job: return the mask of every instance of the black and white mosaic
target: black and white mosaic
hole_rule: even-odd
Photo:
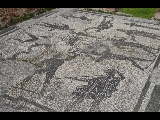
[[[155,21],[112,15],[101,13],[68,8],[58,8],[60,9],[55,9],[43,15],[18,24],[0,32],[0,111],[16,111],[39,112],[43,111],[52,112],[134,112],[139,111],[143,112],[147,111],[156,112],[160,111],[159,83],[160,84],[159,78],[160,44],[160,24]]]

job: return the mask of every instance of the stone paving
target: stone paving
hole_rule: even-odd
[[[35,18],[25,21],[0,32],[0,111],[3,112],[156,112],[160,111],[160,96],[159,92],[160,88],[160,68],[159,64],[160,60],[160,23],[156,21],[129,17],[119,16],[108,14],[81,10],[74,8],[58,8],[60,9],[55,9]]]

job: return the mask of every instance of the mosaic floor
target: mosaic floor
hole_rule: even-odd
[[[160,53],[160,23],[156,21],[137,18],[119,16],[108,14],[81,10],[74,8],[58,8],[60,9],[55,9],[35,18],[25,21],[0,32],[0,111],[3,112],[158,112],[160,109]]]

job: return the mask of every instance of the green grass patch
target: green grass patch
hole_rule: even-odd
[[[6,28],[7,28],[7,26],[1,27],[0,25],[0,30],[2,30]]]
[[[150,19],[155,16],[153,15],[157,12],[158,8],[120,8],[119,11],[125,13],[133,15],[134,17],[138,17],[143,18]]]

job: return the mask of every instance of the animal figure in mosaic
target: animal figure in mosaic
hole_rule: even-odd
[[[90,109],[90,111],[98,111],[96,110],[100,103],[106,98],[110,98],[115,91],[117,91],[117,88],[121,80],[123,80],[126,78],[120,72],[114,69],[110,69],[105,71],[106,75],[104,76],[98,76],[95,78],[87,80],[88,81],[88,85],[78,86],[74,92],[72,93],[73,97],[73,102],[69,104],[65,110],[66,112],[71,110],[77,105],[75,104],[81,103],[86,99],[91,99],[93,100],[92,105]]]

